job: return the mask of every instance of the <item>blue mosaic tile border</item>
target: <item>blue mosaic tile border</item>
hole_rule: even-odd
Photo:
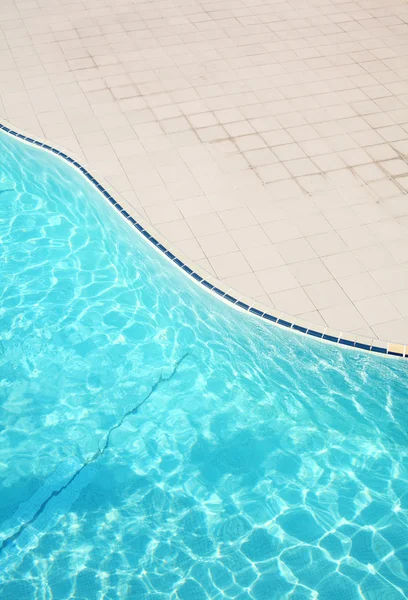
[[[0,129],[15,137],[47,150],[62,158],[79,170],[128,221],[151,243],[180,268],[197,282],[239,308],[263,319],[304,334],[329,342],[381,354],[408,358],[408,346],[405,353],[393,351],[389,348],[362,343],[357,341],[322,333],[311,328],[307,328],[277,317],[247,304],[230,295],[206,280],[179,259],[153,236],[113,198],[111,194],[78,162],[60,150],[49,145],[17,132],[0,123]],[[404,349],[404,345],[390,344],[396,346]]]

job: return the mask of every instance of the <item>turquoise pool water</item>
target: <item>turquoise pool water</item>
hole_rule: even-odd
[[[406,362],[343,349],[280,329],[230,307],[203,290],[164,258],[114,210],[85,178],[60,159],[0,132],[0,600],[116,600],[200,600],[229,598],[239,600],[358,600],[390,600],[408,597],[408,401]]]

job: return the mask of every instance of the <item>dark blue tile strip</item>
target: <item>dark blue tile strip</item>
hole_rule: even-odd
[[[351,346],[355,347],[355,341],[345,339],[341,338],[340,340],[339,338],[339,343],[344,345]]]
[[[384,348],[372,346],[371,349],[371,351],[378,353],[385,354],[387,353],[387,350]]]
[[[323,336],[323,334],[314,330],[308,329],[307,334],[313,336],[313,337],[322,338]]]
[[[127,218],[137,230],[141,233],[175,264],[184,270],[187,274],[207,288],[221,296],[233,304],[255,315],[267,320],[308,335],[335,343],[339,343],[348,346],[383,354],[387,354],[401,357],[405,355],[399,353],[388,351],[384,348],[372,346],[342,338],[341,339],[306,328],[263,312],[240,301],[205,280],[168,250],[157,240],[146,231],[142,225],[137,222],[135,218],[131,216],[87,170],[75,160],[56,148],[54,148],[45,143],[40,142],[15,131],[0,123],[0,130],[32,144],[43,148],[59,156],[75,167],[86,176],[89,181],[100,191],[119,212]],[[408,359],[408,353],[404,356]]]
[[[327,335],[329,334],[324,334],[323,337],[324,340],[330,341],[336,343],[338,343],[340,339],[333,336]]]
[[[370,351],[371,350],[371,346],[358,342],[356,342],[355,347],[359,349],[362,349]]]
[[[240,307],[247,311],[249,310],[249,305],[246,304],[240,301],[239,300],[236,304]]]
[[[298,325],[294,324],[292,327],[292,329],[293,329],[300,332],[305,333],[307,333],[307,329]]]
[[[276,322],[280,325],[282,325],[286,327],[292,327],[292,323],[289,322],[285,320],[281,319],[280,319]]]

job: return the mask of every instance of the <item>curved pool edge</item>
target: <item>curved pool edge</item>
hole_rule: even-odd
[[[0,130],[25,142],[52,153],[61,158],[77,170],[91,182],[105,199],[115,208],[123,218],[171,262],[176,265],[197,284],[238,310],[243,311],[272,324],[327,343],[340,345],[344,348],[361,350],[367,352],[399,358],[408,358],[408,345],[364,337],[321,326],[280,312],[275,314],[270,313],[270,308],[240,294],[231,288],[223,290],[220,283],[216,278],[209,276],[205,270],[194,265],[194,269],[187,265],[191,261],[170,243],[139,215],[135,218],[121,205],[126,203],[118,192],[99,174],[95,177],[91,172],[96,173],[95,169],[91,168],[86,169],[79,160],[72,157],[72,153],[49,143],[45,140],[35,139],[22,131],[18,131],[14,125],[8,123],[3,119],[0,123]],[[121,203],[114,198],[121,198]]]

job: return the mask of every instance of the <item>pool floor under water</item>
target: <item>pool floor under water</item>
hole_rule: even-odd
[[[84,177],[64,161],[0,132],[0,600],[145,600],[275,600],[396,600],[408,597],[408,401],[406,362],[343,349],[285,331],[232,308],[198,287],[131,228]]]

